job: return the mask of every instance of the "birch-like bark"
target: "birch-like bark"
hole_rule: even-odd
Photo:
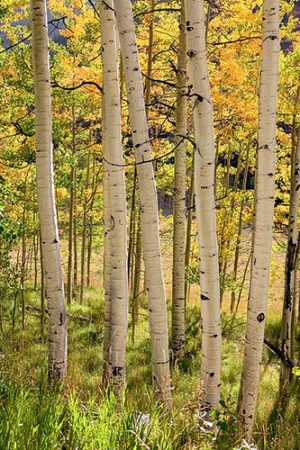
[[[90,203],[89,208],[89,212],[90,216],[88,222],[88,234],[87,265],[87,287],[91,287],[91,264],[93,244],[93,214],[94,204],[96,196],[97,181],[96,168],[96,156],[97,155],[93,154],[92,171],[92,191],[91,196],[89,200]]]
[[[191,176],[189,193],[187,218],[186,235],[185,260],[185,272],[189,268],[190,264],[191,249],[192,235],[191,237],[193,219],[194,207],[194,170],[195,152],[193,151],[191,171]],[[185,279],[185,309],[187,303],[189,299],[190,285],[187,279]]]
[[[253,252],[251,266],[250,292],[249,297],[243,367],[238,406],[238,417],[239,433],[251,439],[253,430],[259,387],[266,313],[268,298],[269,274],[272,240],[274,204],[276,157],[276,104],[278,77],[278,59],[280,46],[279,37],[279,0],[264,0],[263,6],[262,35],[262,55],[259,96],[259,123],[255,198],[255,210],[253,244]]]
[[[85,275],[86,267],[86,252],[87,230],[88,225],[87,221],[88,217],[87,218],[88,210],[88,192],[90,181],[90,150],[88,150],[86,166],[86,176],[84,190],[83,207],[82,230],[82,234],[81,257],[81,264],[80,291],[79,302],[82,306],[83,302],[83,296],[84,288],[86,285],[86,273]]]
[[[182,5],[182,9],[179,27],[180,27],[180,32],[178,56],[177,79],[176,118],[176,130],[178,147],[175,152],[175,166],[174,189],[174,214],[173,237],[173,261],[172,284],[172,348],[175,358],[179,357],[184,350],[185,338],[185,246],[186,236],[185,225],[186,219],[185,215],[186,207],[185,203],[186,189],[186,142],[183,138],[187,133],[187,104],[186,89],[187,85],[186,72],[187,59],[186,54],[186,42],[184,5]]]
[[[296,286],[297,264],[299,251],[299,239],[298,218],[300,195],[300,127],[298,133],[298,145],[292,149],[291,191],[290,196],[289,221],[287,244],[287,251],[285,265],[285,287],[283,308],[281,332],[281,349],[284,355],[288,358],[292,358],[293,334],[293,314],[296,301],[296,295],[297,291]],[[289,382],[291,371],[283,364],[281,365],[280,388],[282,396],[285,395],[287,386]]]
[[[59,239],[54,192],[53,162],[52,147],[52,126],[51,103],[50,72],[49,63],[46,0],[31,0],[32,47],[35,90],[35,124],[36,130],[35,134],[37,151],[36,156],[37,185],[38,201],[43,259],[47,300],[48,300],[49,322],[49,365],[48,369],[49,379],[54,382],[62,379],[66,376],[67,356],[67,340],[66,317],[64,301],[64,289],[60,256]]]
[[[246,159],[244,168],[244,172],[242,184],[242,194],[243,196],[241,200],[238,219],[237,236],[235,246],[234,265],[233,272],[233,276],[234,284],[237,284],[240,253],[243,219],[243,214],[245,203],[244,193],[246,192],[247,176],[249,163],[250,141],[247,147]],[[236,292],[234,289],[231,294],[230,312],[233,313],[235,309],[236,301]]]
[[[218,263],[218,254],[214,190],[214,170],[215,158],[213,112],[208,75],[206,48],[205,17],[203,0],[186,0],[185,4],[189,87],[193,103],[193,114],[195,133],[195,155],[194,182],[200,263],[201,312],[202,347],[201,382],[203,395],[202,400],[202,407],[208,410],[218,406],[220,393],[221,357],[220,293]]]
[[[115,0],[115,10],[122,54],[122,58],[129,105],[129,113],[136,159],[140,194],[140,208],[142,243],[146,275],[146,283],[149,301],[149,311],[154,385],[160,396],[170,405],[171,396],[170,389],[169,358],[167,312],[165,292],[162,269],[159,232],[157,195],[151,158],[151,148],[148,131],[143,90],[142,76],[139,61],[132,10],[131,0]]]
[[[110,213],[110,319],[110,374],[113,387],[117,393],[125,383],[126,343],[128,312],[128,292],[127,259],[126,201],[124,164],[122,152],[121,121],[121,113],[118,68],[118,61],[119,57],[117,48],[115,16],[113,10],[114,5],[112,0],[100,3],[103,73],[103,94],[106,129],[104,157],[108,165],[110,174],[109,183]]]
[[[68,304],[71,304],[73,296],[73,247],[74,225],[74,193],[76,180],[75,177],[76,142],[75,112],[75,107],[73,102],[72,107],[72,159],[70,175],[70,195],[69,218],[69,222],[68,245],[68,261],[67,284],[67,300]]]
[[[104,236],[103,276],[103,285],[105,298],[104,299],[104,322],[103,345],[103,369],[102,382],[104,390],[108,387],[110,379],[110,352],[111,320],[111,298],[110,291],[111,285],[110,281],[111,275],[111,260],[110,255],[111,251],[110,248],[111,244],[110,225],[110,213],[109,178],[110,177],[108,164],[103,160],[103,214]],[[104,116],[104,109],[102,105],[102,125],[103,147],[103,157],[109,156],[107,150],[108,150],[106,142],[106,128]]]

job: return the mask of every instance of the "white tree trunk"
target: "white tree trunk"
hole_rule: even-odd
[[[64,289],[60,256],[59,239],[54,192],[53,160],[52,149],[52,128],[51,95],[50,75],[48,45],[48,34],[46,4],[46,0],[31,0],[32,49],[35,87],[35,121],[37,188],[43,260],[49,316],[49,377],[51,381],[61,380],[66,376],[67,358],[67,339],[66,316],[64,300]]]
[[[151,158],[151,147],[149,139],[144,100],[142,77],[138,57],[138,52],[131,4],[130,0],[115,0],[115,10],[124,66],[124,72],[127,89],[132,136],[135,152],[140,193],[140,207],[142,242],[146,276],[146,281],[149,303],[149,311],[154,385],[160,396],[170,405],[171,394],[170,389],[168,333],[166,301],[162,269],[160,247],[157,195]]]
[[[202,406],[208,410],[218,406],[220,393],[221,353],[220,293],[219,282],[218,255],[214,190],[214,170],[215,158],[213,112],[207,66],[205,21],[204,4],[203,0],[185,0],[187,44],[189,87],[193,103],[193,113],[195,133],[195,154],[194,183],[196,203],[196,213],[200,262],[201,312],[202,348],[201,381],[203,393]]]
[[[272,242],[272,231],[273,227],[276,156],[276,104],[278,77],[278,59],[280,46],[279,37],[279,0],[264,0],[263,7],[262,53],[259,98],[259,123],[255,198],[255,210],[252,263],[244,355],[244,359],[238,407],[239,430],[241,434],[246,434],[249,440],[252,436],[259,386],[266,313],[268,298],[269,272]]]
[[[110,293],[111,281],[110,283],[111,275],[111,260],[110,255],[111,251],[110,246],[111,246],[110,223],[110,201],[109,176],[110,178],[109,169],[109,165],[103,160],[103,217],[104,239],[103,271],[103,285],[105,298],[104,299],[104,321],[103,344],[103,371],[102,382],[104,389],[108,387],[110,380],[110,350],[111,340],[110,342],[111,334],[111,297]],[[102,131],[103,153],[104,158],[108,157],[108,148],[106,142],[106,131],[104,105],[104,100],[103,98],[102,113]]]
[[[299,239],[298,219],[300,195],[300,127],[298,130],[298,140],[297,147],[292,149],[291,191],[290,197],[289,221],[287,243],[287,252],[285,264],[285,286],[282,321],[281,336],[282,353],[288,358],[292,358],[293,334],[292,324],[293,318],[293,312],[296,302],[296,295],[297,291],[296,286],[297,264],[299,249]],[[281,390],[284,395],[285,388],[289,380],[291,370],[282,363],[281,370]]]
[[[110,284],[109,288],[110,302],[110,328],[109,349],[110,377],[113,386],[117,393],[125,382],[126,342],[128,311],[128,292],[127,259],[126,202],[124,164],[122,152],[121,121],[120,95],[118,73],[118,53],[116,37],[116,26],[112,0],[100,3],[103,73],[103,90],[105,121],[105,131],[104,154],[105,162],[109,167],[110,251]]]
[[[186,50],[185,16],[184,11],[184,6],[182,6],[180,25],[180,34],[178,54],[176,121],[177,147],[175,153],[175,158],[174,205],[173,246],[173,262],[172,285],[172,348],[175,358],[179,356],[184,351],[185,337],[185,245],[186,238],[185,234],[186,210],[185,200],[186,194],[186,141],[182,139],[187,133],[187,99],[186,95],[187,86],[186,67],[187,63]]]

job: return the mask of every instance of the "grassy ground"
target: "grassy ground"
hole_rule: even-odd
[[[200,338],[198,325],[199,307],[192,302],[188,307],[186,356],[172,370],[174,409],[171,416],[166,416],[153,398],[151,390],[151,358],[150,354],[147,307],[145,299],[141,300],[141,313],[134,344],[129,329],[128,350],[127,389],[121,410],[117,412],[115,399],[111,396],[106,396],[101,392],[103,292],[98,288],[85,290],[84,306],[73,304],[68,312],[90,318],[89,322],[69,318],[69,342],[68,379],[63,392],[49,392],[46,381],[47,342],[41,338],[39,316],[31,312],[27,313],[25,330],[15,329],[12,333],[8,315],[5,322],[0,344],[1,359],[0,380],[0,450],[70,449],[74,450],[161,449],[239,449],[234,437],[235,426],[234,415],[239,386],[242,358],[242,344],[245,322],[245,316],[232,317],[224,312],[223,319],[223,372],[222,399],[219,410],[213,413],[221,431],[216,441],[204,423],[200,431],[197,416],[197,401],[199,396]],[[278,414],[276,404],[279,380],[279,360],[266,349],[265,352],[255,437],[257,449],[294,450],[300,448],[299,413],[299,385],[294,387],[289,405],[284,417]],[[277,314],[269,315],[266,334],[273,343],[278,342],[280,328]],[[38,293],[27,291],[27,303],[38,307],[39,299]]]

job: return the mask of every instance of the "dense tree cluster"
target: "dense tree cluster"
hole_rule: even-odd
[[[222,403],[222,347],[226,313],[232,325],[240,313],[246,320],[245,337],[238,356],[243,362],[235,419],[237,439],[253,440],[258,403],[264,343],[278,358],[278,403],[283,416],[297,377],[299,302],[298,258],[299,254],[300,146],[299,104],[300,76],[299,2],[272,0],[255,1],[153,0],[60,1],[54,0],[3,0],[0,9],[0,300],[0,327],[2,335],[27,327],[27,316],[37,312],[40,317],[40,335],[48,337],[48,379],[53,386],[67,379],[67,318],[75,304],[84,307],[91,289],[97,289],[102,338],[102,390],[113,391],[120,406],[125,387],[128,334],[135,342],[143,302],[147,301],[154,394],[167,414],[174,410],[172,376],[188,354],[186,336],[192,325],[187,309],[197,285],[201,312],[197,313],[201,339],[198,413],[204,423],[211,423],[214,436],[220,432],[216,412]],[[270,295],[281,300],[280,331],[275,343],[264,335]],[[39,292],[38,304],[30,304],[30,291]],[[274,255],[275,245],[284,256],[279,264]],[[282,287],[275,295],[269,280]]]

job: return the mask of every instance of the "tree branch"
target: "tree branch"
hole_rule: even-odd
[[[288,357],[279,349],[272,343],[266,338],[264,338],[264,344],[284,363],[286,367],[291,368],[295,367],[295,362]]]
[[[32,33],[31,33],[29,34],[19,41],[6,47],[2,50],[1,49],[0,54],[4,53],[21,44],[25,42],[32,37]],[[68,28],[65,23],[65,18],[66,20],[67,16],[64,16],[57,19],[53,19],[47,23],[49,24],[53,24],[57,30],[58,26],[56,24],[56,22],[58,22],[62,20],[66,28]]]
[[[51,83],[52,88],[59,88],[63,90],[72,91],[76,90],[86,85],[91,85],[95,87],[102,93],[103,93],[103,90],[101,86],[97,83],[93,81],[82,81],[79,85],[71,87],[59,85],[57,81],[53,81],[55,82]]]
[[[158,8],[156,9],[148,10],[139,12],[134,15],[134,18],[145,15],[150,14],[157,12],[179,12],[182,10],[179,8]]]

